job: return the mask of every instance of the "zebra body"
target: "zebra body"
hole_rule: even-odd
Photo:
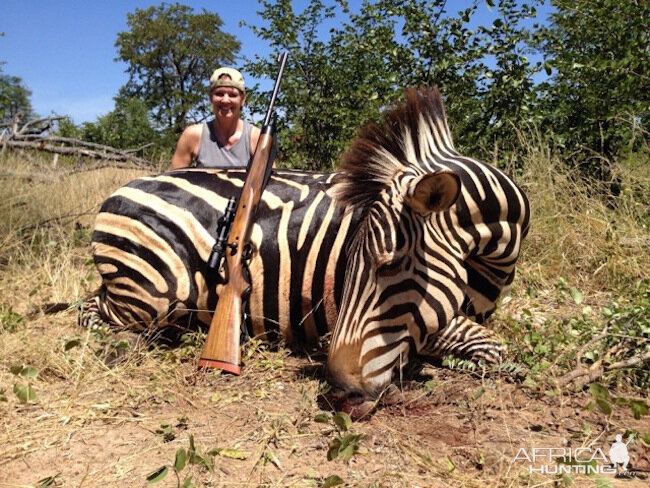
[[[525,194],[501,171],[455,152],[438,92],[409,91],[406,103],[387,114],[383,125],[367,125],[343,158],[339,174],[325,174],[275,170],[262,197],[251,239],[254,251],[249,265],[252,291],[248,305],[249,329],[255,335],[278,333],[286,342],[311,341],[331,330],[332,334],[327,367],[330,378],[347,391],[376,396],[414,357],[447,354],[498,361],[502,350],[499,340],[481,324],[495,309],[499,295],[514,279],[514,268],[528,227],[529,209]],[[104,283],[100,292],[89,304],[81,320],[88,322],[94,316],[113,323],[154,327],[183,323],[190,317],[207,326],[221,287],[206,276],[205,265],[214,241],[216,224],[230,196],[237,196],[243,184],[244,171],[195,169],[138,179],[119,190],[102,205],[93,236],[93,253]]]
[[[222,283],[207,275],[206,262],[214,243],[217,223],[225,208],[228,198],[239,194],[246,173],[242,170],[188,169],[135,180],[118,190],[104,202],[97,217],[92,240],[93,254],[103,280],[100,304],[101,315],[113,323],[138,327],[163,327],[169,325],[209,325]],[[344,245],[354,227],[354,214],[342,212],[327,193],[333,175],[285,170],[277,170],[272,174],[259,206],[251,240],[254,250],[249,266],[252,290],[247,309],[249,331],[254,335],[279,334],[285,341],[312,342],[329,331],[335,322],[342,287],[334,284],[342,283],[345,270]]]

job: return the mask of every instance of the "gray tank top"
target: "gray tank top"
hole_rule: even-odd
[[[214,132],[213,125],[214,119],[203,124],[201,139],[196,159],[199,167],[238,167],[247,166],[251,157],[251,149],[250,145],[251,131],[251,125],[247,122],[243,120],[243,128],[241,136],[237,142],[229,149],[219,143]]]

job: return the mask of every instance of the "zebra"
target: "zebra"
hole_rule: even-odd
[[[328,379],[344,391],[365,398],[377,398],[393,379],[422,358],[448,355],[499,362],[504,350],[503,342],[483,323],[495,311],[500,294],[511,285],[529,222],[529,203],[523,191],[501,170],[457,153],[453,144],[440,92],[436,89],[405,89],[405,101],[385,113],[382,122],[365,125],[340,161],[339,172],[331,174],[279,169],[274,170],[261,200],[251,238],[253,251],[249,266],[252,289],[246,308],[248,335],[281,339],[287,343],[310,343],[331,332],[326,366]],[[103,204],[97,216],[92,241],[94,260],[103,280],[99,291],[83,304],[79,322],[86,326],[102,323],[155,331],[167,326],[208,327],[224,278],[206,274],[206,262],[213,244],[216,225],[230,197],[238,195],[245,179],[245,169],[220,170],[191,168],[138,179],[117,190]]]

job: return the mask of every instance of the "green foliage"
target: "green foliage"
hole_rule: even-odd
[[[596,477],[595,480],[595,484],[596,488],[614,488],[614,487],[613,483],[609,479],[601,477]]]
[[[580,314],[558,319],[548,319],[536,324],[534,311],[524,309],[519,320],[505,319],[509,326],[509,351],[516,361],[527,368],[527,382],[534,385],[543,380],[551,370],[560,375],[576,369],[576,351],[581,351],[581,367],[589,367],[599,362],[603,368],[632,361],[628,367],[615,368],[605,374],[600,380],[605,389],[616,383],[623,383],[642,390],[650,385],[650,372],[647,367],[647,361],[637,361],[650,351],[650,282],[644,279],[626,297],[622,297],[602,307],[599,314],[589,306],[583,307]],[[567,284],[565,280],[560,278],[557,283],[557,291],[561,301],[571,299],[576,306],[584,301],[583,293]],[[605,408],[605,397],[601,394],[594,405]],[[640,413],[643,407],[628,405]]]
[[[398,65],[401,52],[394,33],[397,20],[394,16],[384,17],[383,1],[376,5],[365,3],[358,14],[351,14],[345,1],[327,6],[320,0],[311,0],[302,12],[296,12],[291,2],[284,0],[274,3],[261,1],[263,8],[259,13],[269,26],[249,26],[256,35],[270,44],[276,53],[289,50],[291,54],[278,103],[280,160],[286,166],[324,171],[331,170],[343,150],[363,122],[378,118],[381,108],[397,99],[401,91],[399,73],[392,68]],[[272,77],[275,70],[274,64],[258,57],[247,64],[246,69],[256,77]],[[347,16],[347,22],[343,22],[339,28],[332,28],[328,37],[322,40],[322,24],[336,15]],[[267,91],[251,98],[251,110],[260,112],[269,96]]]
[[[330,488],[334,486],[344,485],[344,480],[337,475],[331,475],[323,480],[323,481],[319,486],[319,488]]]
[[[189,7],[178,3],[162,5],[137,10],[127,16],[128,30],[119,33],[115,44],[118,51],[118,59],[128,64],[129,82],[122,89],[118,98],[127,100],[133,97],[143,100],[150,111],[156,124],[174,134],[179,134],[190,121],[198,120],[209,113],[208,98],[205,86],[213,70],[221,65],[234,62],[240,43],[231,35],[221,31],[223,23],[218,14],[204,10],[197,14]]]
[[[511,151],[516,144],[516,130],[524,124],[534,122],[534,86],[532,77],[539,69],[539,65],[532,65],[528,58],[531,34],[525,26],[527,21],[536,15],[535,2],[523,2],[504,0],[486,7],[496,7],[491,25],[471,26],[476,23],[474,18],[482,2],[475,2],[468,8],[455,12],[447,10],[447,2],[406,1],[387,1],[386,15],[392,13],[405,20],[401,35],[405,40],[399,58],[408,60],[396,68],[401,70],[399,80],[405,80],[408,86],[439,86],[446,98],[448,115],[457,146],[472,154],[486,154],[498,145]]]
[[[195,359],[197,353],[201,350],[205,342],[206,334],[201,332],[193,332],[191,333],[186,333],[182,334],[180,347],[176,348],[172,348],[171,353],[175,354],[181,362]]]
[[[648,405],[644,401],[640,400],[632,400],[628,403],[632,411],[633,415],[635,419],[640,420],[642,416],[648,415]]]
[[[67,352],[73,349],[82,345],[82,339],[78,337],[74,337],[74,338],[66,340],[63,347],[64,352]]]
[[[447,455],[445,455],[444,459],[447,470],[450,473],[454,471],[456,467],[452,459]]]
[[[555,11],[550,18],[550,25],[539,29],[535,37],[545,56],[545,67],[552,77],[540,86],[542,106],[540,110],[545,114],[544,125],[556,133],[562,145],[572,152],[584,148],[611,158],[623,151],[637,151],[648,138],[650,127],[650,59],[648,54],[650,11],[650,3],[633,0],[600,0],[578,3],[567,0],[552,0]],[[592,161],[591,171],[595,173],[602,172],[600,161]]]
[[[171,425],[165,422],[160,424],[159,428],[156,429],[155,433],[162,437],[164,443],[170,442],[176,438],[176,434],[173,429]]]
[[[14,383],[13,392],[22,404],[33,402],[37,399],[37,395],[30,382],[25,383]],[[33,366],[17,365],[10,365],[10,372],[16,376],[22,377],[29,380],[38,377],[38,372]]]
[[[341,64],[332,51],[331,45],[319,40],[319,28],[324,21],[333,17],[335,13],[334,6],[326,7],[321,0],[312,0],[302,12],[296,13],[291,1],[281,0],[277,2],[262,2],[263,10],[258,13],[270,25],[262,27],[248,25],[257,36],[271,45],[276,53],[287,50],[291,51],[291,57],[284,74],[281,91],[276,104],[278,117],[280,159],[283,164],[291,167],[324,170],[330,169],[349,134],[344,132],[346,128],[352,131],[353,120],[348,127],[346,118],[350,111],[343,106],[340,97],[349,81],[345,77],[346,73],[339,71]],[[257,77],[274,78],[277,68],[274,62],[258,57],[246,65],[246,70]],[[248,104],[253,113],[263,113],[270,93],[253,90]],[[359,64],[360,71],[365,68]]]
[[[247,459],[250,455],[250,453],[239,449],[229,448],[216,448],[209,451],[209,455],[225,457],[227,458],[243,460]]]
[[[650,146],[650,59],[648,55],[650,4],[633,0],[597,0],[578,4],[567,0],[552,0],[548,19],[539,19],[537,9],[544,0],[475,0],[462,5],[444,0],[380,0],[363,3],[353,11],[346,0],[311,0],[300,10],[289,0],[259,0],[261,23],[243,22],[261,40],[269,44],[274,54],[289,50],[291,55],[278,101],[280,165],[322,171],[334,169],[340,156],[365,121],[378,120],[385,109],[401,99],[404,86],[440,86],[457,147],[471,156],[517,162],[521,153],[520,133],[535,127],[568,155],[570,163],[601,179],[612,179],[611,158],[642,153],[645,163]],[[62,121],[59,133],[122,148],[132,148],[153,142],[169,152],[184,127],[209,115],[210,111],[205,85],[214,68],[235,61],[240,42],[224,31],[220,15],[203,10],[199,13],[181,3],[164,4],[130,12],[127,19],[128,29],[117,36],[118,59],[128,64],[129,80],[117,96],[115,110],[80,128]],[[0,75],[0,120],[9,120],[18,109],[31,116],[30,94],[19,78]],[[272,79],[276,72],[275,62],[259,56],[246,60],[245,70],[255,78]],[[251,88],[247,104],[254,115],[264,113],[269,93],[258,86]]]
[[[519,377],[524,371],[523,367],[519,364],[505,361],[498,364],[488,364],[481,360],[475,361],[468,359],[459,358],[452,355],[446,355],[442,361],[442,366],[452,370],[461,371],[473,374],[478,374],[482,376],[487,373],[494,373],[501,374],[513,377]],[[431,380],[423,384],[428,391],[432,391],[437,385],[435,381]]]
[[[601,412],[608,416],[612,414],[614,406],[621,406],[630,408],[635,419],[640,420],[642,416],[648,415],[648,405],[642,400],[630,400],[620,396],[618,397],[611,395],[608,389],[600,383],[593,383],[589,385],[589,390],[593,400],[587,405],[587,409],[593,410],[597,407]]]
[[[641,281],[628,297],[622,297],[610,303],[600,310],[600,317],[593,313],[590,307],[585,307],[581,315],[563,320],[561,328],[566,331],[563,341],[568,347],[590,346],[583,351],[583,360],[587,367],[600,361],[606,366],[632,360],[650,352],[650,281]],[[646,388],[650,383],[650,372],[646,366],[648,360],[611,372],[605,377],[607,386],[617,381],[623,382],[635,387]],[[563,351],[562,360],[570,364],[575,358],[575,349]],[[602,340],[589,342],[598,334],[603,334]]]
[[[114,365],[126,360],[127,356],[132,349],[131,344],[127,339],[117,337],[106,327],[101,328],[96,328],[92,329],[92,333],[97,343],[94,348],[94,354],[108,365]],[[74,343],[70,346],[74,347]]]
[[[78,127],[70,117],[67,116],[62,119],[58,121],[58,126],[56,130],[56,134],[61,137],[83,139],[83,133],[80,127]]]
[[[486,366],[481,362],[480,364],[471,360],[463,359],[452,356],[447,356],[443,359],[442,364],[443,366],[453,370],[457,370],[474,372]]]
[[[323,412],[315,416],[314,421],[321,423],[330,424],[334,428],[329,432],[337,434],[330,440],[327,455],[327,460],[341,459],[346,462],[350,461],[352,457],[358,453],[363,435],[350,430],[352,426],[352,421],[349,415],[344,412],[338,412],[333,415],[327,412]]]
[[[32,108],[30,98],[32,93],[24,84],[20,77],[5,74],[0,71],[0,126],[5,125],[11,125],[17,115],[23,123],[34,117],[35,115]]]
[[[38,371],[34,367],[21,365],[13,365],[9,367],[12,374],[32,379],[38,375]]]
[[[204,453],[202,449],[196,447],[194,441],[193,435],[189,435],[189,448],[187,452],[187,457],[190,464],[203,466],[212,472],[214,468],[212,457],[209,452],[208,454]]]
[[[608,389],[604,387],[598,383],[592,383],[590,386],[590,392],[593,398],[595,403],[602,412],[606,415],[611,415],[612,411],[612,408],[610,404],[611,400]],[[592,408],[589,405],[588,408]]]
[[[138,154],[150,160],[155,160],[160,155],[169,153],[176,139],[174,135],[173,142],[167,133],[157,130],[144,101],[134,97],[126,98],[117,96],[115,100],[115,108],[107,114],[101,116],[94,122],[85,122],[78,126],[68,117],[58,121],[57,136],[82,140],[88,142],[105,145],[120,149],[138,150]]]
[[[177,478],[177,486],[180,488],[189,488],[197,486],[190,475],[185,476],[181,485],[181,473],[189,466],[194,466],[214,472],[214,457],[219,456],[232,459],[243,460],[247,459],[251,453],[234,448],[214,448],[206,452],[205,450],[197,446],[194,439],[194,435],[189,434],[189,444],[187,448],[180,447],[176,450],[172,467]],[[146,478],[149,483],[156,483],[165,478],[169,471],[169,466],[163,466],[150,473]],[[170,425],[166,423],[162,423],[160,428],[156,430],[156,434],[161,435],[164,442],[169,442],[176,437]],[[184,426],[185,419],[180,419],[180,426]]]
[[[154,471],[147,476],[146,481],[151,484],[157,483],[158,482],[165,478],[168,473],[168,468],[165,466],[163,466]]]
[[[647,145],[650,89],[647,23],[650,17],[649,7],[634,0],[582,2],[579,7],[565,0],[554,1],[549,24],[536,24],[540,0],[476,1],[457,11],[445,0],[381,0],[364,3],[353,13],[344,1],[313,0],[299,13],[288,0],[273,2],[260,0],[263,26],[248,25],[259,38],[269,43],[276,54],[287,49],[293,54],[279,103],[281,160],[288,166],[324,170],[331,169],[363,121],[379,119],[380,112],[400,98],[404,86],[439,86],[446,99],[447,111],[458,148],[472,155],[495,158],[505,151],[513,158],[518,158],[520,133],[535,126],[554,138],[562,149],[581,152],[578,162],[597,152],[610,157],[625,151],[638,151]],[[247,70],[258,77],[271,78],[275,72],[274,64],[258,57],[247,63]],[[269,93],[258,93],[250,107],[259,114]],[[477,12],[487,9],[485,25],[476,22]],[[340,21],[326,33],[324,27],[334,15]],[[549,77],[541,83],[534,81],[543,68]],[[589,171],[603,178],[607,172]]]
[[[137,98],[122,98],[118,97],[115,101],[115,106],[114,110],[105,115],[100,117],[93,123],[86,122],[81,127],[81,135],[84,140],[123,149],[135,148],[156,142],[158,136],[150,120],[145,102]]]
[[[608,334],[605,340],[600,342],[599,346],[595,351],[595,359],[602,357],[609,363],[628,359],[650,353],[650,281],[645,280],[640,282],[636,289],[632,291],[631,296],[620,298],[601,310],[602,319],[606,321],[608,328]],[[637,385],[643,388],[650,386],[650,370],[647,365],[649,361],[645,360],[645,368],[643,362],[626,371],[624,380],[633,385]],[[605,354],[615,347],[617,352],[614,357],[609,357]]]
[[[24,317],[13,310],[12,307],[4,304],[0,304],[0,333],[6,332],[11,333],[16,332],[19,328],[23,326],[24,322]]]
[[[181,472],[184,468],[187,462],[187,452],[184,448],[179,448],[175,454],[174,469],[177,472]]]
[[[512,145],[516,137],[515,127],[524,120],[529,120],[533,101],[532,76],[539,66],[531,66],[525,54],[530,34],[523,26],[525,20],[535,15],[535,10],[527,4],[506,0],[499,1],[497,18],[492,26],[471,30],[469,26],[478,8],[477,4],[455,13],[446,10],[447,1],[385,0],[364,3],[358,13],[352,13],[344,1],[328,6],[320,0],[312,0],[301,13],[295,12],[290,1],[262,2],[261,17],[268,23],[268,27],[249,26],[258,37],[270,43],[276,52],[288,50],[292,53],[292,63],[287,71],[279,104],[281,116],[280,146],[285,165],[321,170],[330,170],[363,121],[378,119],[382,110],[400,99],[405,86],[439,85],[447,98],[447,107],[460,145],[476,150],[481,147],[491,148],[495,142]],[[258,57],[246,66],[257,77],[272,77],[275,69],[272,63]],[[345,19],[326,36],[319,35],[323,22],[337,14]],[[268,94],[262,94],[251,106],[259,111]]]
[[[21,403],[29,403],[36,400],[37,396],[31,384],[15,383],[13,389],[14,393],[18,398]]]

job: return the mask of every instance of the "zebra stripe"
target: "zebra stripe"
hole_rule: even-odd
[[[529,216],[528,202],[522,191],[500,170],[458,154],[454,147],[438,91],[420,92],[409,90],[405,104],[387,114],[383,125],[368,125],[343,158],[335,194],[342,204],[361,209],[363,215],[343,298],[328,357],[331,378],[348,390],[377,394],[414,356],[453,353],[466,357],[498,360],[503,348],[490,332],[481,325],[494,310],[500,293],[512,282],[522,240],[527,232]],[[444,173],[454,175],[460,184],[459,192],[450,200],[454,184]],[[390,263],[390,276],[382,276],[383,263]],[[355,362],[346,358],[360,358]]]
[[[383,125],[367,125],[342,159],[340,173],[326,174],[286,170],[274,170],[261,200],[251,238],[254,254],[249,264],[252,292],[246,309],[249,332],[256,336],[279,337],[288,342],[311,342],[332,331],[327,367],[331,380],[349,391],[375,396],[417,356],[453,354],[497,362],[503,350],[496,336],[481,325],[494,310],[500,293],[512,282],[522,240],[526,235],[529,216],[528,202],[522,191],[501,171],[455,152],[438,91],[422,92],[408,90],[406,103],[387,113]],[[228,199],[239,194],[245,175],[244,170],[187,169],[135,180],[112,195],[101,208],[93,236],[93,254],[103,281],[100,291],[84,305],[80,322],[91,325],[104,320],[118,325],[151,328],[170,326],[208,326],[225,278],[208,276],[205,265],[214,241],[216,226]]]

